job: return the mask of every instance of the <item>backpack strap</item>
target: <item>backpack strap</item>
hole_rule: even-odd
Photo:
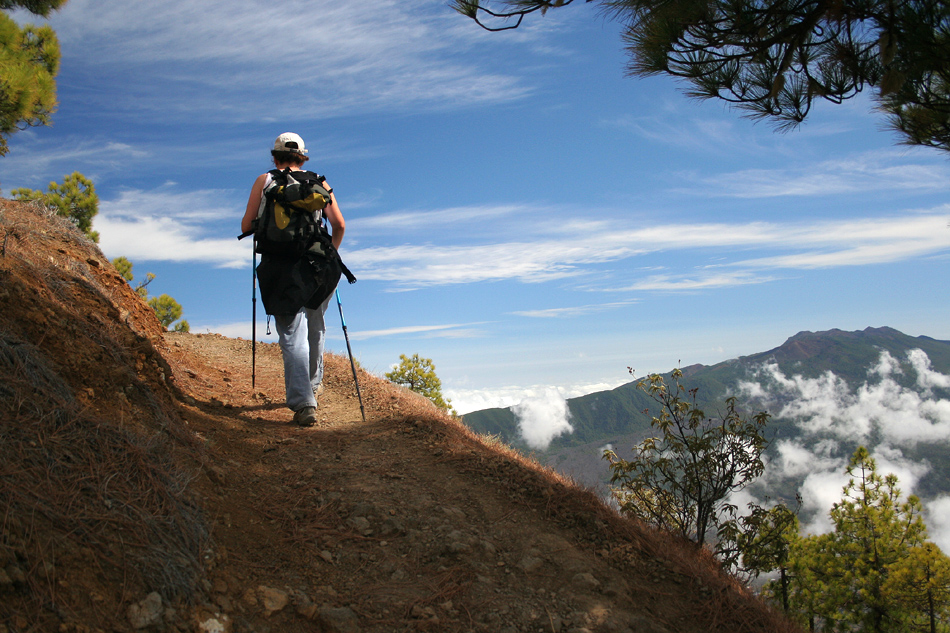
[[[356,283],[357,279],[347,267],[337,253],[337,261],[340,266],[342,273],[346,277],[349,284],[353,284]]]
[[[304,179],[309,180],[307,181],[315,182],[328,193],[332,193],[334,189],[326,187],[326,180],[324,176],[311,171],[307,171],[303,173],[305,174]]]
[[[345,276],[349,284],[353,284],[356,283],[357,279],[344,263],[337,249],[333,246],[332,241],[327,245],[332,253],[332,256],[340,266],[342,274]],[[331,237],[329,232],[326,227],[327,221],[325,217],[321,219],[320,227],[324,236],[328,239]]]
[[[282,171],[275,169],[266,172],[271,177],[270,182],[266,182],[263,189],[260,204],[251,229],[238,236],[237,239],[240,240],[255,234],[266,204],[268,200],[274,198],[276,187],[273,186],[277,182],[277,178],[282,178],[281,182],[286,182]]]
[[[287,174],[281,170],[273,169],[266,173],[272,177],[270,183],[266,184],[263,192],[264,196],[274,197],[279,186],[287,183]]]

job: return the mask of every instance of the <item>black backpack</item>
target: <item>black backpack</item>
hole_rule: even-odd
[[[255,252],[263,254],[260,265],[255,268],[256,279],[260,282],[261,296],[267,314],[293,314],[302,307],[316,308],[331,295],[341,276],[345,276],[350,285],[357,280],[342,261],[323,222],[322,210],[331,202],[329,191],[323,186],[324,178],[310,171],[290,171],[270,170],[273,182],[265,188],[261,209],[251,231],[241,235],[238,239],[254,235]]]
[[[254,228],[255,250],[260,254],[294,258],[300,257],[318,242],[328,243],[330,238],[322,222],[322,210],[331,202],[330,193],[324,186],[325,178],[310,171],[276,170],[269,171],[273,181],[263,191],[263,204]]]

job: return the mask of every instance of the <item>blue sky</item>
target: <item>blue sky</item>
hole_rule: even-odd
[[[488,34],[438,0],[321,0],[305,2],[142,0],[72,0],[49,20],[61,39],[63,58],[54,126],[15,133],[0,167],[4,195],[18,187],[42,188],[77,170],[94,180],[102,203],[94,224],[106,257],[128,256],[138,277],[153,271],[152,294],[170,293],[182,304],[193,331],[251,337],[251,245],[235,240],[251,183],[269,167],[269,149],[279,132],[297,131],[310,147],[310,168],[328,176],[348,223],[342,254],[360,282],[340,289],[355,356],[368,369],[382,375],[404,353],[433,358],[445,392],[461,411],[511,404],[555,388],[567,397],[627,382],[629,365],[640,375],[695,363],[709,364],[775,347],[797,331],[891,326],[910,334],[949,339],[950,163],[940,151],[900,146],[868,99],[818,107],[800,130],[778,135],[768,123],[753,123],[721,103],[690,101],[672,78],[627,79],[618,28],[584,3],[536,16],[516,31]],[[330,349],[346,352],[337,314],[330,319]]]

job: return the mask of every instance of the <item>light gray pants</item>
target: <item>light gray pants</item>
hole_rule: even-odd
[[[283,358],[286,398],[286,404],[294,412],[306,407],[316,407],[317,403],[314,391],[323,381],[323,358],[325,346],[325,313],[333,294],[318,309],[302,308],[295,314],[274,315],[275,322]]]

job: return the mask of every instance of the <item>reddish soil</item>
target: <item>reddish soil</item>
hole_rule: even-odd
[[[359,370],[366,420],[362,418],[348,359],[330,355],[316,427],[293,426],[284,403],[281,356],[275,344],[257,344],[256,386],[251,385],[251,342],[219,336],[165,333],[149,309],[94,246],[65,221],[29,205],[0,201],[0,633],[35,631],[277,631],[367,632],[417,631],[706,633],[795,630],[718,570],[707,554],[617,515],[596,497],[503,445],[477,435],[418,396]]]

